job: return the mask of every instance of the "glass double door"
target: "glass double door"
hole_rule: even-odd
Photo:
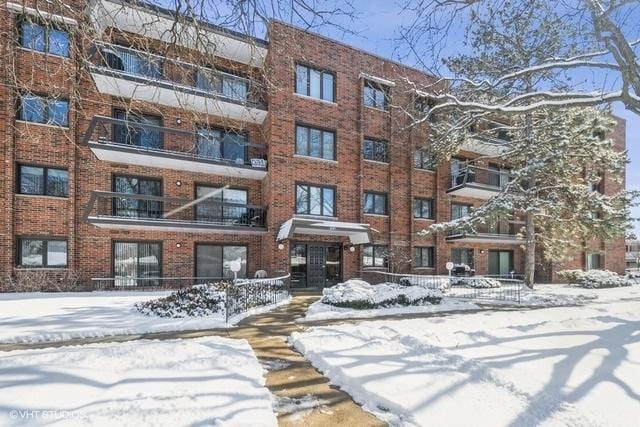
[[[341,257],[341,245],[337,244],[324,244],[302,243],[293,242],[291,246],[290,259],[291,275],[292,287],[305,288],[321,288],[334,285],[341,281],[342,274]]]
[[[489,275],[502,276],[507,276],[514,270],[514,266],[513,251],[507,251],[489,250]]]

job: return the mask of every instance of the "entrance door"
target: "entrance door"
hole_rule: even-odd
[[[489,250],[489,275],[504,276],[508,276],[513,269],[513,251],[505,251]]]
[[[292,287],[299,287],[322,288],[326,286],[331,286],[341,281],[342,276],[341,271],[341,246],[339,245],[292,243],[291,248],[290,261],[292,280]]]
[[[321,288],[325,286],[326,272],[326,247],[324,246],[308,245],[307,283],[307,286]]]

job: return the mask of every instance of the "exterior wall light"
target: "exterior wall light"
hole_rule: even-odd
[[[351,245],[349,248],[350,253],[351,252],[355,252],[355,248],[356,250],[355,246]]]
[[[176,244],[176,248],[180,248],[182,247],[182,243],[181,242],[177,242]]]
[[[284,249],[284,245],[283,243],[279,243],[277,247],[278,247],[279,250],[283,250]]]
[[[183,183],[179,180],[178,180],[175,182],[176,186],[180,187],[182,184]]]

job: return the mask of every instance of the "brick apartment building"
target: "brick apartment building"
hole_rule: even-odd
[[[294,286],[322,287],[361,274],[361,270],[391,268],[427,274],[445,274],[447,261],[469,265],[479,274],[522,273],[522,242],[516,235],[520,224],[513,221],[487,228],[484,233],[422,237],[417,233],[431,224],[464,215],[471,206],[479,206],[498,191],[509,172],[488,160],[465,169],[466,160],[499,153],[500,141],[469,140],[454,161],[433,165],[423,148],[428,137],[428,124],[411,128],[404,108],[424,101],[407,81],[428,84],[430,75],[318,35],[275,21],[269,22],[267,42],[224,30],[203,22],[196,23],[208,41],[201,44],[188,29],[168,46],[173,17],[165,11],[120,0],[66,1],[67,7],[45,2],[8,3],[0,9],[3,43],[0,142],[4,170],[0,177],[0,273],[4,276],[32,271],[77,272],[88,287],[96,278],[108,278],[117,286],[157,284],[156,278],[210,278],[230,275],[229,262],[241,259],[243,277],[264,269],[270,277],[291,272]],[[540,280],[552,280],[560,268],[602,268],[624,271],[624,240],[607,243],[592,242],[564,266],[540,266]],[[605,178],[598,190],[610,193],[624,185]],[[624,149],[624,121],[613,133],[619,149]],[[394,265],[403,256],[409,261]]]

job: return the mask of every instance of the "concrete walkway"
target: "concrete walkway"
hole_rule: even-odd
[[[271,312],[244,319],[237,327],[228,331],[228,336],[247,340],[262,363],[267,366],[271,365],[281,369],[270,369],[266,375],[266,385],[284,406],[297,409],[290,413],[281,413],[278,418],[280,426],[378,426],[385,425],[382,421],[365,411],[351,399],[349,395],[330,385],[327,378],[323,376],[301,355],[289,347],[286,340],[291,333],[304,330],[306,326],[294,323],[295,318],[303,316],[309,304],[317,300],[317,296],[298,295],[294,297],[290,303]],[[312,403],[311,409],[306,405]]]

